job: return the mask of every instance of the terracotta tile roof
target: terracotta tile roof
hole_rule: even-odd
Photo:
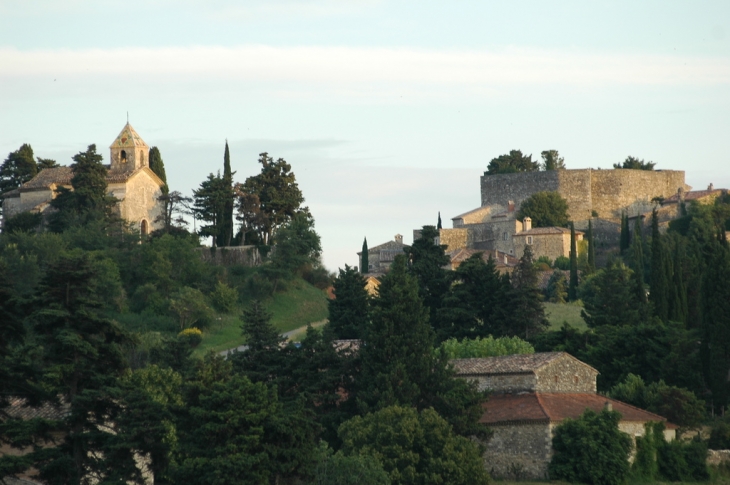
[[[46,403],[38,407],[27,406],[25,398],[19,397],[10,397],[8,400],[9,405],[3,410],[7,415],[14,418],[27,419],[40,418],[58,420],[66,417],[69,413],[69,406],[66,404],[56,407],[50,404]]]
[[[685,192],[684,197],[685,201],[697,200],[708,196],[715,195],[719,196],[728,191],[727,189],[715,189],[711,190],[703,190],[691,191]],[[665,199],[663,203],[677,203],[679,199],[678,194],[675,194]]]
[[[564,352],[542,352],[544,353],[524,354],[520,354],[496,357],[480,358],[454,359],[450,361],[453,365],[456,371],[456,375],[478,375],[501,374],[521,374],[532,373],[536,370],[553,361],[564,356],[573,357]]]
[[[567,418],[574,419],[580,417],[587,408],[599,413],[609,401],[614,411],[618,411],[622,416],[622,421],[638,422],[659,421],[666,423],[666,419],[658,415],[601,395],[589,393],[521,393],[519,394],[503,394],[491,396],[487,402],[483,404],[484,413],[479,422],[491,425],[504,424],[511,424],[521,422],[560,422]],[[667,422],[667,428],[674,430],[677,426]]]
[[[553,227],[545,227],[535,228],[525,231],[520,232],[515,234],[514,237],[532,235],[560,234],[570,234],[570,229],[559,227],[551,226]],[[576,231],[576,234],[585,234],[580,231]]]
[[[71,180],[73,177],[73,172],[71,166],[61,166],[63,167],[48,168],[43,170],[32,179],[21,186],[22,191],[38,189],[46,189],[54,184],[58,186],[63,185],[67,186],[71,184]],[[134,169],[129,171],[108,171],[105,181],[113,183],[118,182],[123,182],[129,179],[135,173]]]

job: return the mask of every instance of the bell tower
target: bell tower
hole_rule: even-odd
[[[142,139],[128,121],[110,147],[110,170],[120,172],[132,172],[149,165],[149,146]]]

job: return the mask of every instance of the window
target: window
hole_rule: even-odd
[[[508,240],[508,234],[507,232],[503,232],[502,238],[504,241]]]
[[[533,241],[533,237],[532,236],[528,236],[527,239],[527,243],[528,245],[532,245]]]
[[[127,155],[125,150],[122,150],[120,156],[121,161],[126,162],[127,160]]]

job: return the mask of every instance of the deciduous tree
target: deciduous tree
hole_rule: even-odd
[[[547,227],[552,226],[565,227],[568,222],[568,205],[566,200],[557,192],[544,191],[535,193],[523,201],[516,215],[517,220],[522,220],[527,217],[531,218],[533,227]]]
[[[540,163],[532,161],[532,155],[523,155],[520,150],[510,150],[509,154],[501,155],[495,158],[490,161],[485,175],[489,175],[510,173],[538,171]]]
[[[546,171],[551,170],[563,170],[566,168],[563,157],[560,157],[558,150],[547,150],[541,152],[541,156],[543,160],[542,169]]]

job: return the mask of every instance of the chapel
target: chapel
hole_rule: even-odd
[[[149,156],[150,148],[131,125],[128,121],[111,144],[106,178],[108,194],[117,199],[116,211],[119,216],[145,235],[161,227],[162,223],[159,219],[163,211],[162,204],[159,200],[165,183],[149,168]],[[8,218],[22,212],[32,212],[45,214],[52,209],[50,202],[56,196],[59,186],[71,189],[72,169],[69,165],[41,170],[35,177],[18,188],[5,194],[3,204],[3,217]]]

